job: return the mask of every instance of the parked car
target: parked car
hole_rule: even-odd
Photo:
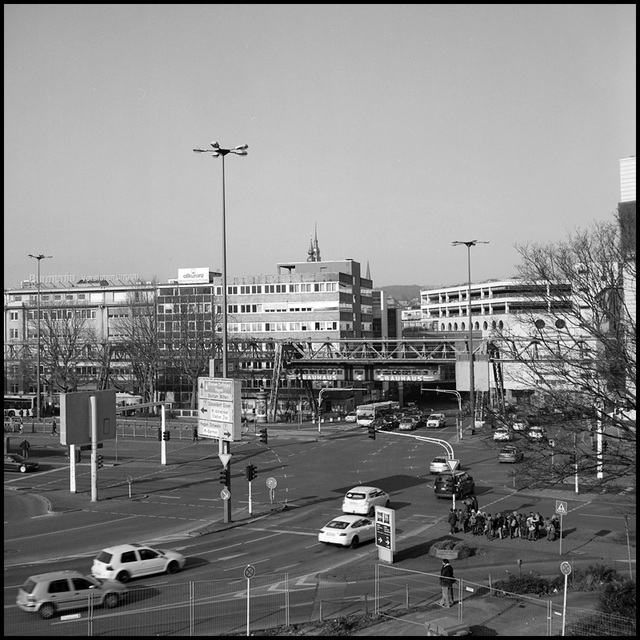
[[[547,438],[546,432],[544,428],[539,426],[532,426],[527,432],[527,437],[535,441],[545,441]]]
[[[372,520],[358,515],[342,515],[335,518],[325,525],[320,531],[318,535],[318,542],[356,548],[363,542],[374,539],[375,535],[375,526]]]
[[[4,471],[17,471],[21,473],[25,473],[31,471],[39,471],[39,463],[30,461],[26,459],[22,456],[17,454],[4,454]]]
[[[475,484],[473,479],[466,471],[457,471],[453,473],[440,473],[436,478],[434,485],[434,491],[437,498],[448,497],[452,497],[454,493],[456,498],[462,498],[475,492]]]
[[[343,513],[351,514],[368,515],[372,516],[375,512],[375,506],[389,507],[390,503],[390,497],[388,493],[378,487],[368,486],[357,486],[348,491],[343,498],[342,509]]]
[[[351,412],[345,415],[345,422],[351,423],[355,423],[357,419],[357,413],[354,411]]]
[[[436,474],[450,471],[449,467],[447,463],[448,458],[445,456],[437,456],[431,461],[429,469],[430,474]]]
[[[496,429],[493,436],[493,440],[501,442],[504,441],[511,441],[514,437],[512,432],[506,427],[501,427]]]
[[[508,445],[499,450],[498,459],[499,463],[516,463],[524,459],[524,453],[516,447],[512,445]]]
[[[44,619],[49,619],[60,612],[89,607],[91,601],[96,605],[111,608],[116,607],[122,600],[128,592],[128,588],[120,582],[98,579],[92,576],[86,576],[76,571],[65,570],[32,575],[19,587],[16,602],[17,606],[22,610],[30,612],[36,612]]]
[[[103,579],[116,580],[126,584],[130,579],[143,576],[164,573],[174,574],[179,571],[185,566],[186,560],[184,556],[176,551],[155,549],[139,543],[119,545],[103,549],[93,561],[91,572],[93,576]]]
[[[413,416],[406,416],[400,421],[398,429],[401,431],[408,431],[415,430],[418,426],[418,420],[417,416],[411,415]]]
[[[440,413],[433,413],[428,416],[426,423],[426,428],[438,428],[446,426],[446,418],[444,414]]]

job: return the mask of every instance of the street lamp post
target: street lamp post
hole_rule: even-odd
[[[222,275],[223,307],[222,322],[223,326],[222,335],[222,378],[227,378],[228,374],[227,318],[227,296],[226,231],[225,190],[225,179],[224,160],[226,155],[230,153],[241,156],[247,156],[248,145],[243,145],[230,149],[222,149],[217,141],[210,143],[212,149],[197,148],[192,150],[197,153],[211,153],[213,157],[222,157]],[[224,505],[223,519],[225,523],[231,522],[231,501],[229,487],[225,486],[229,497],[223,501]],[[226,466],[229,470],[228,476],[230,479],[230,441],[223,441],[221,436],[219,442],[221,454],[229,454],[229,460]]]
[[[224,160],[226,155],[230,153],[241,156],[247,156],[248,145],[244,145],[238,146],[232,149],[226,149],[220,148],[219,142],[210,142],[212,149],[205,149],[199,148],[193,149],[194,152],[201,153],[211,153],[213,157],[222,156],[222,279],[223,301],[223,329],[222,336],[223,340],[222,351],[222,377],[226,378],[228,374],[227,324],[227,300],[226,255],[226,223],[225,200],[225,175]]]
[[[453,241],[452,246],[463,245],[467,246],[468,262],[468,314],[469,332],[468,330],[470,369],[470,399],[471,427],[472,433],[475,428],[475,384],[473,347],[471,299],[471,265],[470,248],[479,243],[488,244],[488,241],[481,241],[474,240],[470,241]]]
[[[40,263],[42,259],[52,258],[52,256],[46,256],[42,254],[36,255],[28,254],[29,257],[37,260],[37,360],[36,383],[36,394],[37,420],[40,421],[41,417],[41,397],[40,390],[41,386],[40,371],[41,367],[40,360],[41,341],[40,320],[41,313],[40,310],[40,290],[41,286],[40,269]]]

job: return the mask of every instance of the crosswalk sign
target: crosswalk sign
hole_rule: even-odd
[[[567,504],[566,502],[557,500],[556,503],[556,514],[562,515],[566,515],[567,513]]]

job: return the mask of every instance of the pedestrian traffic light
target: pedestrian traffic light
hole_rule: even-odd
[[[257,476],[257,469],[255,465],[251,464],[247,466],[245,471],[247,480],[250,481],[254,480]]]
[[[230,470],[227,466],[220,471],[220,484],[222,484],[227,487],[230,486]]]
[[[369,438],[376,439],[376,430],[374,425],[369,425],[368,428],[369,435],[368,436]]]
[[[103,466],[103,457],[102,455],[98,455],[97,458],[97,466],[98,468],[102,468]]]
[[[165,441],[169,441],[170,439],[170,432],[165,430],[162,434],[162,439]]]
[[[267,430],[268,429],[264,428],[260,430],[260,442],[266,444],[268,443],[268,435]]]

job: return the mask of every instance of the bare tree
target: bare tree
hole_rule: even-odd
[[[493,345],[512,378],[533,391],[531,411],[539,421],[547,421],[561,426],[553,447],[541,447],[525,437],[524,442],[530,453],[526,471],[531,481],[542,478],[553,483],[567,482],[577,472],[594,487],[615,484],[635,484],[636,446],[636,329],[635,292],[636,274],[635,253],[623,248],[619,223],[598,222],[588,229],[574,231],[564,240],[544,245],[520,244],[515,246],[523,260],[518,270],[524,285],[528,284],[539,310],[541,300],[546,304],[546,313],[522,311],[518,323],[495,333]],[[502,417],[503,422],[512,423],[514,418]]]
[[[113,325],[115,335],[111,344],[113,355],[111,360],[112,366],[116,363],[121,363],[131,369],[136,384],[144,403],[154,402],[156,375],[160,358],[155,300],[153,292],[147,291],[134,291],[129,295],[128,302],[129,315],[118,319]],[[115,387],[124,390],[122,382],[111,370],[110,377],[111,381]]]
[[[41,355],[41,365],[43,369],[43,378],[52,393],[57,392],[63,393],[77,391],[78,387],[90,381],[93,373],[87,367],[91,346],[94,341],[93,333],[87,329],[87,320],[81,309],[75,307],[63,308],[45,308],[41,310],[40,333]],[[37,321],[35,318],[31,323],[30,330],[35,333]]]

